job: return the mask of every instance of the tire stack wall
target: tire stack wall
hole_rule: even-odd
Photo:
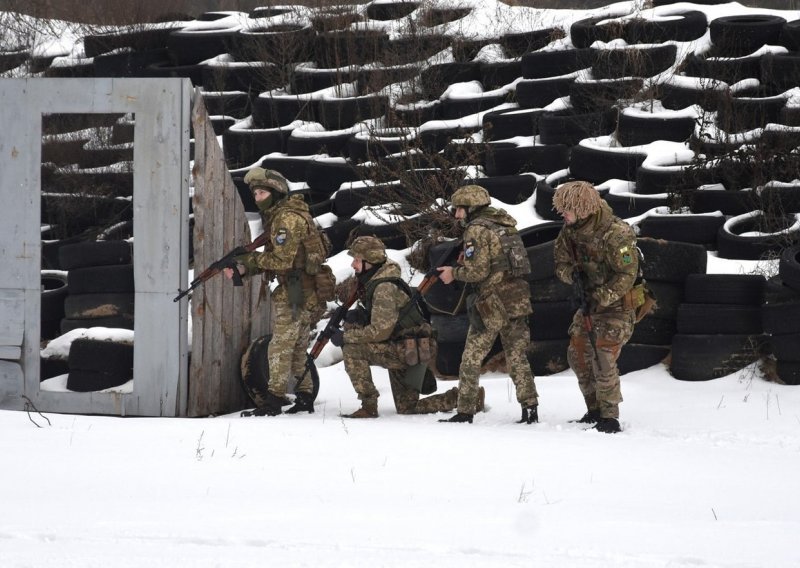
[[[762,310],[764,331],[767,335],[768,350],[775,362],[775,374],[782,383],[792,385],[800,385],[800,244],[783,250],[779,263],[779,274],[777,286],[780,290],[771,289]]]

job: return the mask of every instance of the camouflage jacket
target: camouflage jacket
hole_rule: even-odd
[[[565,225],[556,239],[554,254],[556,275],[563,282],[572,283],[573,270],[577,267],[586,274],[588,282],[587,292],[592,298],[593,310],[608,308],[616,309],[620,307],[623,296],[632,289],[638,275],[639,265],[635,232],[629,224],[615,216],[607,204],[603,203],[600,212],[575,225]]]
[[[271,272],[277,274],[285,274],[293,268],[303,266],[302,250],[301,243],[310,233],[313,228],[308,223],[309,209],[302,196],[293,195],[279,202],[262,217],[265,232],[270,234],[269,244],[265,245],[263,252],[253,252],[236,258],[245,267],[247,276],[265,272]]]
[[[381,282],[375,286],[371,299],[371,311],[368,315],[369,323],[362,327],[349,329],[344,332],[344,343],[368,343],[385,342],[390,340],[397,324],[400,312],[410,299],[408,295],[392,282]],[[376,272],[369,281],[387,278],[401,278],[401,272],[400,265],[388,259]]]
[[[453,275],[456,280],[463,281],[472,285],[478,291],[492,287],[509,278],[509,274],[497,266],[505,264],[505,255],[498,235],[489,227],[473,219],[468,223],[463,236],[464,243],[461,264],[453,269]],[[499,225],[509,227],[515,227],[517,221],[504,210],[487,207],[480,212],[477,219],[486,218]]]

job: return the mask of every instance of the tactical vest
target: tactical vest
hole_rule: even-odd
[[[317,274],[325,261],[331,249],[330,241],[325,233],[317,228],[310,214],[306,211],[292,209],[291,212],[298,215],[306,222],[307,228],[307,236],[303,239],[293,262],[293,268],[298,269],[303,269],[306,274],[313,275]]]
[[[426,321],[416,301],[414,307],[409,307],[407,303],[400,310],[402,316],[396,323],[391,335],[392,338],[402,335],[405,331],[419,326],[426,322]],[[365,286],[363,301],[364,307],[369,315],[372,311],[372,305],[374,292],[378,284],[385,282],[391,282],[399,288],[408,296],[410,302],[413,295],[413,293],[407,283],[400,278],[394,277],[387,277],[370,280]]]
[[[471,222],[477,225],[483,226],[489,229],[498,236],[503,254],[502,256],[492,259],[490,269],[494,272],[508,272],[513,277],[524,277],[531,272],[530,262],[523,242],[516,228],[501,225],[486,217],[480,217]]]

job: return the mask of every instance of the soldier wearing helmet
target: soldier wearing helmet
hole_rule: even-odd
[[[427,394],[436,390],[436,381],[427,364],[435,349],[430,327],[412,296],[412,291],[402,279],[400,266],[387,258],[384,243],[374,236],[360,236],[353,241],[348,251],[360,290],[358,308],[348,312],[344,331],[338,330],[330,339],[333,344],[342,347],[345,367],[362,406],[346,418],[378,418],[378,392],[372,380],[370,365],[377,365],[388,369],[394,403],[398,414],[419,414],[453,410],[458,394],[455,388],[441,394],[420,398],[420,393]],[[409,348],[416,361],[408,359]]]
[[[559,279],[576,287],[577,293],[585,299],[582,307],[577,310],[569,329],[568,361],[577,378],[588,411],[576,422],[595,423],[594,428],[605,433],[620,432],[619,404],[622,400],[617,362],[621,349],[632,336],[638,304],[633,291],[639,271],[639,261],[635,234],[631,226],[614,215],[592,184],[584,181],[570,181],[558,187],[553,198],[553,206],[563,217],[565,223],[555,242],[554,250],[556,274]]]
[[[305,272],[306,252],[303,244],[308,236],[318,230],[301,195],[289,195],[288,181],[279,172],[254,166],[243,179],[249,186],[261,214],[264,231],[270,235],[269,243],[262,252],[254,252],[237,257],[237,268],[242,276],[264,275],[265,280],[277,279],[278,285],[272,293],[274,321],[272,336],[268,349],[269,377],[268,390],[263,397],[265,404],[256,410],[256,414],[273,416],[282,413],[282,406],[290,402],[286,397],[289,377],[303,377],[310,331],[324,308],[324,303],[317,298],[314,277]],[[307,379],[295,386],[295,403],[286,413],[313,412],[312,382]],[[232,279],[233,269],[225,268],[225,275]]]
[[[515,250],[524,250],[517,232],[515,219],[502,209],[491,208],[491,198],[486,189],[478,185],[467,185],[454,192],[451,199],[455,217],[465,227],[463,249],[458,267],[438,267],[441,281],[447,285],[455,280],[466,282],[471,293],[468,300],[469,329],[459,372],[459,393],[457,411],[447,422],[472,422],[473,416],[480,405],[479,378],[482,362],[499,335],[501,339],[510,375],[515,386],[517,399],[522,409],[522,423],[530,424],[538,421],[538,397],[531,368],[526,355],[530,334],[527,317],[532,312],[528,284],[513,269],[506,250],[510,241]]]

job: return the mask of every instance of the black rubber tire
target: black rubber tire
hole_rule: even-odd
[[[439,279],[429,288],[423,298],[431,315],[435,314],[454,315],[462,313],[466,310],[466,299],[467,291],[465,283],[460,281],[455,281],[448,285],[443,284]],[[428,251],[428,262],[430,266],[448,252],[449,260],[445,263],[452,266],[460,250],[457,241],[449,241],[432,245]]]
[[[573,295],[573,291],[572,286],[564,283],[554,276],[542,279],[530,280],[530,300],[535,303],[568,301],[572,299]]]
[[[496,111],[491,111],[484,114],[482,121],[483,133],[485,142],[496,141],[521,136],[535,136],[538,132],[538,122],[541,115],[545,112],[541,109],[527,109],[513,108]]]
[[[135,291],[134,287],[133,264],[121,265],[95,266],[71,269],[69,272],[70,294],[85,294],[115,292],[124,293],[131,293]]]
[[[788,247],[782,251],[779,263],[779,275],[785,285],[799,293],[800,293],[800,245],[796,245]]]
[[[728,95],[728,90],[697,88],[693,86],[678,85],[669,83],[663,83],[656,86],[655,97],[662,101],[664,108],[672,110],[679,110],[684,109],[693,105],[698,105],[704,110],[708,112],[716,112],[721,103]]]
[[[744,132],[757,128],[761,128],[770,123],[778,123],[780,112],[786,104],[786,99],[783,94],[772,96],[737,96],[731,97],[728,103],[719,106],[716,118],[716,125],[729,133]]]
[[[524,175],[514,175],[494,176],[472,179],[466,179],[462,185],[475,184],[485,188],[491,197],[511,205],[522,203],[532,196],[536,186],[537,181],[535,176],[522,174]]]
[[[635,77],[603,80],[576,81],[570,84],[570,101],[573,108],[580,112],[594,112],[607,110],[614,106],[622,99],[629,99],[641,91],[644,79]]]
[[[592,75],[594,79],[609,79],[621,77],[651,77],[669,69],[675,62],[678,48],[673,44],[642,47],[633,46],[624,48],[607,49],[596,49],[594,54],[592,68]]]
[[[41,292],[40,317],[41,327],[40,331],[41,339],[52,339],[60,335],[60,321],[64,316],[64,303],[68,293],[68,281],[66,272],[45,270],[41,272]]]
[[[615,130],[617,119],[617,111],[612,109],[585,113],[576,111],[572,108],[556,112],[546,112],[539,117],[539,129],[540,139],[543,144],[563,144],[574,147],[581,139],[611,134]]]
[[[769,304],[787,302],[796,300],[800,300],[800,291],[794,289],[785,284],[783,280],[778,274],[767,279],[764,295],[765,297],[765,303]]]
[[[544,29],[536,29],[522,32],[506,33],[499,38],[499,42],[502,47],[507,57],[522,57],[526,54],[537,50],[543,47],[559,36],[561,31],[560,28],[546,28]]]
[[[244,168],[254,163],[263,156],[275,152],[282,153],[286,151],[287,142],[293,130],[288,127],[265,129],[248,128],[236,126],[226,129],[222,136],[224,150],[227,164],[230,169]]]
[[[688,381],[706,381],[734,373],[758,359],[763,340],[762,336],[714,334],[709,335],[703,334],[694,335],[676,334],[673,338],[670,372],[676,379]]]
[[[716,240],[719,228],[725,223],[725,216],[712,214],[703,215],[697,214],[680,214],[668,215],[653,215],[643,218],[639,224],[639,236],[665,240],[699,244],[711,249],[716,249]]]
[[[759,274],[691,274],[686,277],[685,288],[685,302],[689,304],[728,304],[750,306],[759,306],[765,301],[765,292],[766,280],[764,276]]]
[[[777,360],[776,373],[783,383],[787,385],[800,385],[800,362]]]
[[[454,98],[448,97],[441,98],[440,116],[442,120],[453,120],[476,114],[480,112],[489,110],[499,106],[507,102],[510,97],[504,93],[499,94],[479,94],[475,96]]]
[[[261,92],[268,91],[282,87],[285,83],[284,73],[280,67],[272,62],[261,61],[232,63],[215,60],[204,62],[202,69],[202,84],[204,90],[214,92],[244,92],[251,98]]]
[[[167,44],[171,58],[179,65],[192,65],[230,51],[235,42],[238,32],[236,28],[219,28],[215,29],[204,29],[196,30],[192,29],[176,30],[168,35]]]
[[[652,280],[683,283],[689,274],[706,273],[708,259],[705,248],[700,245],[695,244],[646,238],[638,238],[637,245],[645,257],[641,265],[645,279]]]
[[[76,329],[99,327],[134,330],[134,320],[132,316],[126,315],[121,316],[113,316],[104,318],[84,319],[77,319],[65,318],[61,320],[60,325],[61,335]]]
[[[731,85],[748,78],[755,78],[760,79],[762,75],[761,64],[762,56],[749,56],[737,58],[713,57],[704,57],[693,54],[688,54],[684,61],[683,67],[685,75],[696,77],[700,77],[722,81]]]
[[[546,179],[542,179],[537,182],[535,202],[534,209],[538,215],[547,220],[556,221],[561,220],[561,216],[553,207],[553,197],[558,184],[555,180],[551,185]],[[564,183],[560,178],[557,182]]]
[[[420,6],[420,2],[408,1],[403,2],[381,3],[371,3],[367,5],[366,12],[366,16],[371,19],[383,21],[399,19],[409,15]]]
[[[800,346],[800,325],[798,325],[798,329],[795,333],[777,334],[772,334],[769,338],[769,342],[772,354],[779,361],[783,361],[800,362],[800,349],[797,348]]]
[[[245,392],[257,407],[265,406],[269,380],[268,350],[272,335],[268,334],[258,338],[250,343],[242,356],[240,367],[240,375],[241,383]],[[319,375],[315,364],[311,364],[311,369],[304,380],[312,379],[312,399],[316,400],[319,390]]]
[[[610,148],[598,146],[578,144],[572,148],[569,163],[569,168],[572,176],[596,184],[602,183],[611,179],[618,179],[635,181],[637,171],[648,155],[644,153],[629,151],[616,151]]]
[[[659,140],[682,142],[686,142],[694,131],[696,124],[695,119],[690,116],[673,116],[655,113],[648,116],[635,115],[622,112],[618,115],[616,137],[623,146],[631,146],[647,144]]]
[[[669,356],[671,349],[671,345],[652,345],[633,343],[628,342],[622,348],[619,356],[617,360],[617,365],[620,376],[636,371],[650,368],[663,362]]]
[[[298,65],[291,71],[290,84],[292,93],[299,94],[309,93],[337,85],[357,81],[359,72],[358,67],[348,68],[343,68],[323,69],[315,67],[310,67],[302,65]]]
[[[435,371],[437,376],[441,378],[458,379],[460,365],[465,345],[465,342],[456,342],[450,343],[437,341],[436,367]]]
[[[52,357],[40,357],[40,382],[54,377],[68,374],[69,370],[66,359]]]
[[[332,247],[330,256],[337,254],[345,249],[351,239],[350,234],[361,222],[350,219],[341,219],[322,230],[330,240]]]
[[[782,27],[780,37],[780,43],[791,51],[800,51],[800,19],[796,19],[785,23]]]
[[[369,95],[339,98],[325,98],[316,102],[317,113],[317,119],[327,130],[336,131],[351,127],[358,122],[384,115],[388,106],[388,97],[380,95],[370,94]]]
[[[531,342],[527,351],[527,358],[534,376],[544,376],[554,374],[565,370],[569,368],[569,364],[567,360],[567,352],[569,344],[569,338],[561,338],[563,339],[545,340],[539,340]]]
[[[774,334],[783,334],[794,333],[800,330],[800,299],[783,302],[764,304],[761,311],[762,322],[763,328],[765,333]]]
[[[603,195],[603,199],[608,203],[615,215],[625,219],[641,215],[650,210],[656,207],[668,206],[669,202],[669,197],[665,195],[640,195],[636,193],[628,192],[613,193],[609,191]]]
[[[636,324],[632,335],[629,341],[633,343],[652,345],[663,345],[670,344],[673,337],[677,332],[676,320],[656,317],[648,315]]]
[[[120,386],[131,380],[133,376],[127,376],[111,373],[99,371],[77,370],[70,370],[68,376],[66,386],[68,390],[75,392],[94,392]]]
[[[486,174],[490,176],[509,175],[516,175],[522,173],[548,174],[566,168],[569,163],[569,147],[559,144],[546,145],[523,146],[508,148],[496,148],[491,151],[487,151],[484,165]]]
[[[535,79],[523,79],[516,83],[515,92],[516,100],[520,107],[525,108],[541,108],[548,105],[557,99],[568,96],[570,85],[575,81],[575,77],[569,76],[564,77],[541,78]]]
[[[83,44],[86,57],[91,58],[122,48],[131,48],[136,51],[162,48],[166,48],[169,35],[175,28],[179,28],[180,24],[176,22],[174,27],[145,27],[123,31],[116,31],[108,33],[88,34],[83,37]]]
[[[439,98],[443,93],[451,84],[456,83],[480,80],[480,63],[472,61],[470,62],[458,62],[440,63],[431,65],[422,70],[419,76],[419,83],[422,90],[422,96],[429,100]]]
[[[624,34],[627,43],[659,44],[669,41],[683,42],[697,40],[705,35],[708,25],[708,21],[704,12],[695,10],[668,14],[671,19],[659,20],[653,20],[645,18],[630,19],[625,27]]]
[[[683,191],[684,203],[688,202],[691,213],[707,213],[720,212],[726,216],[735,216],[742,215],[755,209],[760,209],[761,205],[758,195],[752,190],[699,189]]]
[[[530,79],[562,76],[589,67],[592,62],[592,51],[588,48],[576,49],[537,51],[524,54],[521,60],[523,78]]]
[[[721,258],[735,259],[756,260],[769,256],[774,256],[788,244],[797,241],[800,237],[800,231],[796,230],[784,233],[778,231],[787,229],[796,223],[795,215],[784,216],[784,226],[779,228],[771,227],[765,231],[763,226],[766,218],[763,211],[756,210],[744,215],[731,218],[719,230],[717,239],[718,253]],[[747,234],[754,231],[758,233],[754,235]]]
[[[731,57],[743,56],[752,53],[764,45],[778,45],[782,29],[787,20],[779,16],[763,14],[747,14],[749,15],[723,16],[712,20],[709,25],[711,42],[718,53]]]
[[[679,306],[676,322],[678,334],[762,334],[761,306],[753,305],[684,303]]]
[[[313,135],[307,135],[303,133],[298,129],[292,129],[291,133],[286,141],[286,153],[290,156],[310,156],[316,154],[326,154],[331,157],[349,157],[349,143],[352,138],[352,133],[348,130],[336,132],[320,132]]]
[[[572,321],[575,311],[571,301],[558,301],[554,302],[538,302],[533,305],[533,313],[528,317],[532,341],[544,340],[563,339],[569,337],[568,330]]]
[[[71,319],[84,319],[103,318],[126,315],[134,316],[134,303],[135,293],[92,293],[90,294],[69,294],[64,301],[64,316]]]
[[[648,317],[661,319],[676,320],[679,307],[685,300],[684,286],[683,283],[669,282],[665,282],[653,280],[647,280],[647,286],[652,292],[656,299],[656,304],[653,308]]]
[[[134,344],[84,338],[80,338],[72,341],[69,348],[68,365],[70,371],[77,370],[103,372],[126,377],[130,379],[133,375],[134,359]]]
[[[372,193],[372,188],[365,188],[360,187],[356,188],[343,188],[336,191],[333,197],[333,213],[340,218],[347,218],[351,217],[366,204]]]
[[[59,263],[63,270],[68,270],[92,266],[119,265],[129,264],[132,262],[133,244],[126,241],[84,241],[71,244],[67,244],[59,248]]]
[[[431,326],[436,333],[437,342],[446,343],[464,343],[469,329],[469,320],[466,313],[461,313],[456,315],[432,314],[430,320]]]
[[[607,24],[598,25],[599,22],[606,20],[613,16],[609,15],[607,16],[591,17],[575,21],[570,27],[570,38],[573,45],[577,48],[588,48],[596,41],[601,41],[607,43],[615,39],[623,38],[626,22],[614,22]]]

